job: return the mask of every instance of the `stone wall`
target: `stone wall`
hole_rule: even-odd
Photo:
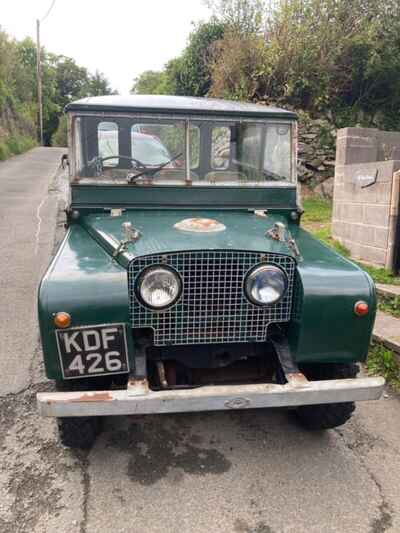
[[[328,116],[322,115],[315,117],[311,117],[307,112],[285,105],[285,109],[289,109],[298,114],[298,178],[301,188],[302,197],[310,195],[318,195],[332,199],[333,191],[335,160],[336,128]],[[267,98],[261,100],[257,98],[253,102],[263,105],[274,105],[280,108],[280,103],[271,100]]]
[[[335,153],[336,129],[329,120],[324,118],[312,119],[303,112],[299,112],[298,135],[298,178],[301,185],[302,196],[306,196],[309,194],[315,194],[323,197],[332,198],[334,183]]]
[[[333,202],[332,236],[349,249],[352,257],[375,265],[392,269],[398,211],[400,174],[400,133],[361,128],[346,128],[338,131],[337,136],[336,163]]]

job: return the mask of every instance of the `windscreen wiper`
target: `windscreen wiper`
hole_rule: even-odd
[[[264,170],[262,170],[262,175],[263,173],[264,177],[273,181],[287,181],[287,179],[282,176],[281,176],[270,171]]]
[[[88,163],[88,167],[95,167],[97,173],[101,173],[103,170],[103,163],[108,160],[118,159],[122,159],[127,160],[136,164],[139,168],[146,169],[146,165],[137,159],[132,157],[119,154],[115,154],[117,155],[112,155],[104,157],[96,156],[90,161]]]
[[[135,183],[136,180],[140,177],[146,175],[152,178],[154,178],[155,174],[161,170],[169,164],[173,162],[184,154],[180,153],[173,157],[168,161],[155,167],[147,167],[142,171],[134,175],[130,174],[127,177],[127,182],[130,183]]]

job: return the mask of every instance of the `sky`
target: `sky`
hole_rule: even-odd
[[[112,87],[122,94],[127,94],[132,86],[134,78],[145,70],[159,70],[170,59],[178,55],[186,45],[188,36],[192,28],[192,23],[210,18],[210,13],[201,0],[56,0],[50,14],[41,22],[41,44],[50,52],[64,55],[74,58],[78,65],[86,67],[93,73],[96,69],[104,73],[109,80]],[[10,35],[20,40],[29,35],[36,40],[36,19],[44,18],[53,0],[0,0],[0,27]]]

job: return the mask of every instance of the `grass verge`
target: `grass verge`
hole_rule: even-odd
[[[20,154],[32,148],[37,144],[35,140],[30,137],[17,134],[0,140],[0,161],[5,160],[14,155]]]
[[[400,364],[394,353],[389,349],[378,343],[373,343],[371,346],[366,364],[368,373],[372,375],[378,375],[384,377],[389,385],[390,385],[398,392],[400,392]]]

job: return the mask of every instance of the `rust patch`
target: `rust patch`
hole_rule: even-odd
[[[286,375],[287,381],[288,381],[290,385],[297,386],[305,385],[309,383],[309,382],[305,376],[301,372],[293,373],[295,372],[291,373],[287,373]]]
[[[226,229],[225,225],[213,219],[201,218],[192,218],[190,219],[185,219],[175,224],[174,228],[182,231],[206,233],[211,232],[217,232],[222,231]]]
[[[104,391],[100,391],[102,392],[85,393],[81,395],[77,398],[76,399],[72,399],[71,401],[76,402],[82,402],[103,401],[108,401],[112,400],[112,396],[110,392]]]
[[[146,378],[142,378],[144,379],[130,379],[128,382],[128,388],[131,387],[139,386],[148,387],[148,382]]]
[[[45,401],[48,405],[61,403],[82,402],[106,401],[110,401],[113,399],[111,393],[107,391],[99,391],[97,392],[85,392],[81,393],[73,392],[62,392],[50,393],[48,394],[44,393],[40,396],[43,396]]]

